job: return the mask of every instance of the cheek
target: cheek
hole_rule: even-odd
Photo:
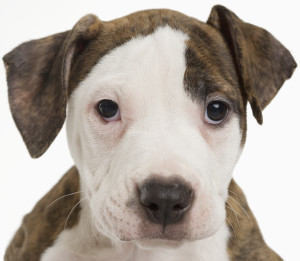
[[[92,107],[87,115],[82,115],[81,120],[82,118],[80,129],[78,135],[81,142],[81,148],[83,157],[79,159],[81,165],[85,165],[86,167],[92,174],[99,173],[99,169],[105,167],[107,161],[112,158],[114,153],[117,149],[118,145],[124,134],[125,130],[122,120],[111,122],[105,122],[97,113]]]
[[[216,129],[207,131],[207,135],[208,137],[207,142],[212,150],[215,157],[215,168],[213,172],[213,178],[219,192],[225,200],[227,196],[227,189],[230,181],[232,177],[232,173],[235,165],[242,151],[241,141],[242,135],[239,125],[239,119],[236,117],[232,117],[228,123],[223,127]]]
[[[201,130],[204,134],[206,141],[214,152],[218,161],[223,164],[227,165],[234,162],[238,155],[240,151],[241,144],[241,140],[242,136],[239,124],[239,119],[236,117],[232,117],[224,126],[213,128],[209,126],[205,126],[203,131]]]
[[[82,119],[75,128],[72,125],[72,131],[77,134],[72,136],[74,137],[71,146],[70,146],[75,163],[78,168],[81,175],[81,178],[85,185],[88,198],[94,197],[98,190],[101,190],[102,187],[106,187],[109,185],[105,185],[107,174],[112,166],[112,160],[115,154],[118,149],[118,145],[123,134],[124,129],[121,121],[104,124],[95,114],[90,112],[88,115],[83,115],[78,119]]]
[[[192,226],[191,233],[195,238],[199,237],[200,231],[202,237],[206,237],[214,233],[219,229],[225,218],[226,214],[225,212],[224,201],[221,197],[216,196],[212,190],[210,194],[209,191],[203,191],[198,194],[198,200],[196,200],[194,205],[190,213],[188,220]]]

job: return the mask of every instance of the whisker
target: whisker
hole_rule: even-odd
[[[227,202],[226,201],[225,207],[227,208],[233,212],[237,221],[239,228],[240,226],[239,220],[237,214],[241,216],[241,214],[237,212],[233,209],[232,205],[229,204],[231,203]],[[226,205],[227,203],[229,206]]]
[[[226,216],[226,219],[228,222],[233,231],[234,235],[234,237],[236,237],[236,233],[234,228],[232,224]]]
[[[48,208],[52,205],[59,200],[69,196],[77,194],[82,192],[83,191],[79,191],[77,192],[72,193],[65,195],[64,195],[56,199],[51,203],[46,207]]]
[[[64,226],[64,231],[66,229],[67,223],[71,215],[74,210],[80,203],[81,202],[85,199],[87,198],[83,198],[79,200],[77,204],[75,204],[75,205],[71,210],[69,213]]]
[[[235,196],[239,197],[239,195],[235,192],[231,190],[228,189],[228,193],[229,192],[235,195]]]
[[[230,205],[229,206],[225,206],[228,208],[238,215],[242,217],[242,214],[235,210],[233,206],[227,201],[226,200],[226,204]]]
[[[245,210],[237,200],[230,196],[227,196],[237,203],[237,205],[241,208],[248,218],[251,223],[252,225],[253,223],[253,222],[246,210]]]
[[[100,224],[97,221],[96,223],[98,230],[101,228],[110,238],[112,243],[116,242],[115,241],[115,235],[112,230],[111,232],[108,227],[109,227],[109,223],[105,214],[104,208],[102,208],[102,212],[101,217],[97,220],[102,220],[102,223],[106,223],[104,224],[100,227]],[[100,213],[100,205],[96,208],[98,209],[97,213]]]
[[[93,235],[98,243],[101,245],[102,244],[97,235],[95,229],[95,223],[96,223],[95,219],[95,215],[93,213],[92,218],[92,231]]]
[[[109,221],[108,223],[105,213],[106,215],[105,208],[102,209],[101,219],[98,219],[103,221],[101,222],[106,224],[102,224],[103,230],[105,230],[106,233],[111,237],[113,237],[113,232],[109,230]],[[97,208],[100,210],[100,207]]]

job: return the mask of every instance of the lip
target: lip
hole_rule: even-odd
[[[212,236],[220,229],[222,225],[225,221],[223,222],[219,222],[214,228],[214,229],[208,232],[208,231],[194,235],[188,231],[179,230],[172,228],[168,227],[162,228],[158,231],[156,230],[155,232],[149,233],[144,233],[144,235],[141,235],[137,237],[128,237],[124,236],[120,238],[120,240],[125,242],[134,241],[145,241],[160,242],[158,241],[167,242],[177,242],[177,243],[189,241],[200,240],[211,237]]]

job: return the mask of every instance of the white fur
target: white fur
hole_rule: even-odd
[[[233,112],[229,113],[227,121],[223,128],[213,128],[204,121],[205,110],[203,105],[193,102],[184,90],[183,78],[186,67],[185,60],[185,42],[189,39],[186,35],[169,27],[163,27],[147,37],[138,37],[117,48],[102,58],[72,95],[69,102],[67,122],[67,131],[70,150],[79,171],[83,193],[81,205],[81,216],[78,226],[61,234],[55,244],[45,252],[42,261],[59,260],[121,260],[162,260],[185,260],[224,261],[228,260],[226,249],[229,234],[225,222],[225,202],[227,198],[227,190],[234,166],[241,152],[240,144],[241,136],[238,119]],[[128,201],[135,200],[135,187],[153,173],[166,177],[174,174],[179,175],[192,185],[195,194],[194,203],[182,225],[175,224],[167,226],[166,232],[174,236],[185,235],[180,241],[158,239],[162,228],[140,217],[138,205],[128,206]],[[95,106],[102,99],[111,99],[118,103],[121,111],[121,121],[104,123],[97,114]]]

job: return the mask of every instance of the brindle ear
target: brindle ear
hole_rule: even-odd
[[[97,36],[99,32],[101,23],[95,15],[86,15],[74,26],[73,30],[57,34],[41,39],[30,41],[22,44],[3,57],[7,73],[8,90],[10,107],[13,117],[31,156],[35,158],[39,157],[46,151],[57,135],[62,127],[66,116],[66,102],[68,95],[69,78],[72,65],[77,56],[82,52],[90,40]]]
[[[240,82],[247,99],[250,103],[252,108],[253,114],[257,121],[261,124],[263,120],[262,115],[262,111],[269,103],[277,93],[285,81],[291,77],[293,72],[297,65],[289,51],[266,30],[244,22],[237,17],[234,13],[222,6],[215,6],[212,10],[207,22],[220,31],[228,45],[234,59],[238,73],[240,77]]]

